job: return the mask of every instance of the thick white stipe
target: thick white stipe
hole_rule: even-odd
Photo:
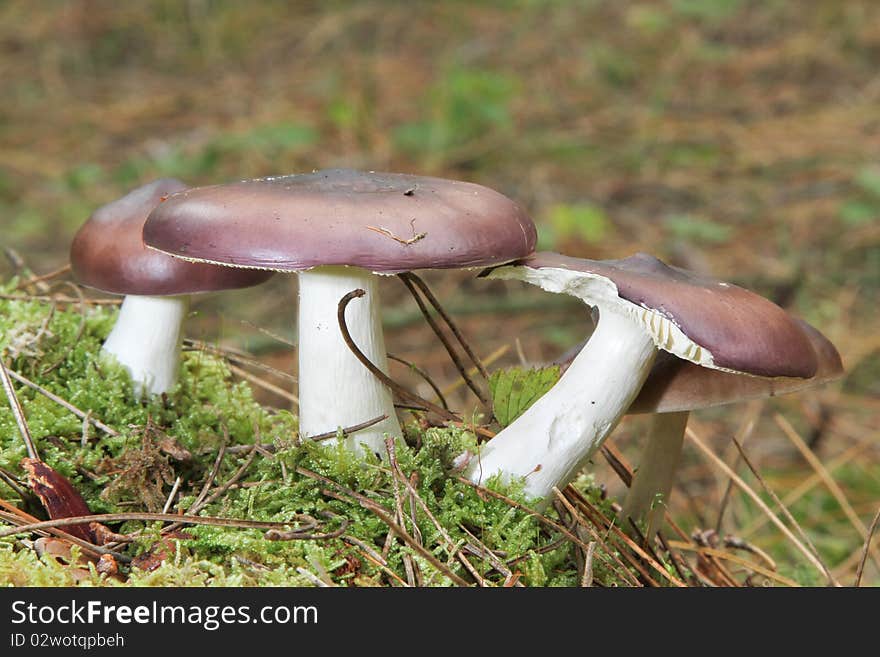
[[[507,479],[525,477],[526,494],[549,501],[554,486],[561,488],[574,477],[613,429],[641,388],[657,353],[653,339],[646,332],[642,323],[634,320],[630,313],[601,310],[598,324],[590,339],[554,387],[511,424],[500,432],[472,457],[466,474],[474,482],[484,481],[499,472]]]
[[[182,324],[185,318],[189,303],[189,296],[166,296],[160,297],[127,295],[123,300],[116,323],[102,347],[102,352],[111,355],[130,372],[136,395],[158,395],[171,389],[177,380]]]
[[[653,415],[647,443],[643,451],[620,515],[625,520],[630,517],[637,522],[646,521],[645,537],[652,538],[661,525],[681,455],[685,430],[689,415],[688,411],[658,414]],[[627,521],[623,526],[630,527]]]
[[[358,288],[365,290],[367,295],[351,300],[346,309],[346,324],[354,342],[372,363],[387,373],[388,366],[380,315],[380,305],[375,276],[359,267],[325,266],[299,273],[299,429],[303,438],[362,423],[384,414],[387,419],[348,437],[349,445],[356,450],[364,442],[372,452],[385,455],[384,436],[401,437],[391,394],[354,356],[343,340],[337,320],[338,303],[343,296]]]

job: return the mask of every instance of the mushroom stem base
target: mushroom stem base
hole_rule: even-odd
[[[548,501],[554,487],[562,487],[573,479],[615,426],[638,392],[651,367],[657,352],[653,341],[639,324],[625,315],[608,311],[602,313],[596,330],[555,386],[512,423],[485,445],[480,453],[471,458],[466,474],[474,482],[484,481],[498,473],[506,480],[523,477],[527,496]]]
[[[390,391],[354,356],[342,338],[337,319],[338,303],[343,296],[358,288],[366,290],[366,295],[349,303],[345,313],[346,325],[354,342],[372,363],[387,374],[388,364],[381,324],[380,307],[375,275],[356,267],[325,266],[299,273],[299,430],[303,438],[359,424],[387,414],[387,419],[349,436],[347,442],[353,450],[360,451],[362,444],[378,455],[385,455],[384,438],[386,434],[396,437],[402,436]]]
[[[113,356],[131,375],[136,395],[158,395],[171,389],[177,380],[182,325],[189,307],[189,296],[164,296],[160,297],[129,295],[124,298],[114,327],[102,346],[102,354]]]
[[[687,411],[658,414],[653,416],[647,443],[643,451],[620,515],[625,522],[630,517],[637,523],[645,521],[645,536],[650,539],[660,528],[671,490],[676,470],[679,464],[685,430],[689,415]],[[629,522],[623,523],[628,528]]]

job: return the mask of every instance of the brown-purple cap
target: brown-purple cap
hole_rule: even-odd
[[[712,355],[707,363],[705,357],[689,359],[714,368],[760,376],[810,378],[816,375],[819,364],[810,336],[798,322],[776,304],[746,289],[665,264],[653,256],[640,253],[624,259],[600,261],[576,258],[554,253],[540,253],[514,264],[533,269],[553,268],[579,272],[611,281],[616,288],[616,296],[652,313],[644,322],[651,325],[668,320],[691,344],[686,348],[688,352],[704,351]],[[669,326],[656,332],[668,335]],[[681,358],[688,355],[676,352]]]
[[[445,269],[489,266],[531,255],[536,241],[536,227],[523,209],[508,197],[481,185],[432,177],[335,169],[190,189],[171,196],[151,213],[144,226],[144,240],[149,247],[193,261],[284,271],[298,271],[326,265],[356,266],[378,273],[390,274],[425,268]]]
[[[795,320],[810,341],[818,360],[818,369],[811,378],[785,377],[761,377],[709,369],[678,358],[666,352],[659,354],[637,397],[627,413],[660,413],[686,411],[786,394],[820,385],[839,378],[845,373],[839,353],[832,343],[816,329],[802,320]]]
[[[159,179],[136,189],[125,196],[96,210],[77,232],[71,245],[70,257],[73,273],[82,284],[110,293],[153,296],[178,295],[246,287],[264,282],[272,276],[271,272],[235,269],[187,262],[146,248],[142,238],[142,230],[145,219],[152,209],[169,195],[187,189],[186,185],[176,179]]]

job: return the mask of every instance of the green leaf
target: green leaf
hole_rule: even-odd
[[[506,427],[518,417],[551,388],[555,385],[560,376],[560,369],[557,365],[545,368],[528,369],[518,368],[510,368],[494,371],[490,377],[489,384],[495,418],[502,427]]]

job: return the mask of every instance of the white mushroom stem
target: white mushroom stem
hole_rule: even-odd
[[[598,325],[587,343],[554,387],[511,424],[490,440],[468,465],[467,476],[474,482],[483,482],[500,472],[505,480],[525,477],[525,494],[549,501],[553,487],[561,487],[573,479],[616,425],[639,391],[651,367],[657,352],[653,339],[646,333],[644,326],[629,313],[616,312],[615,310],[601,310]]]
[[[385,414],[387,419],[351,435],[347,439],[351,448],[357,451],[362,444],[377,454],[385,454],[384,436],[401,436],[390,391],[354,356],[344,341],[337,320],[338,302],[347,294],[358,288],[365,290],[366,295],[349,303],[345,313],[346,325],[354,342],[369,360],[384,372],[389,372],[380,315],[380,306],[375,275],[358,267],[325,266],[299,273],[299,431],[303,438],[363,423]]]
[[[171,389],[177,380],[182,325],[189,305],[189,296],[143,296],[129,295],[124,298],[114,327],[102,346],[102,353],[112,355],[130,373],[136,395],[158,395]]]
[[[661,525],[680,458],[685,430],[689,415],[688,411],[655,414],[652,418],[647,444],[643,451],[620,515],[622,519],[632,518],[636,523],[645,522],[645,536],[651,539]]]

